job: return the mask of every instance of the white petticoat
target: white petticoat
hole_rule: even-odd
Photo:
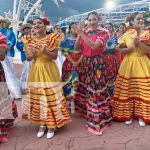
[[[26,60],[26,61],[23,62],[23,68],[22,73],[20,78],[21,86],[22,89],[26,89],[27,87],[27,82],[29,73],[32,63],[33,62],[30,62]]]
[[[58,53],[57,59],[55,61],[57,65],[59,70],[60,76],[62,76],[62,68],[63,62],[64,62],[66,58],[62,53],[63,52],[59,50]]]
[[[13,64],[13,58],[8,56],[5,56],[5,60],[3,61],[1,61],[5,74],[5,76],[7,84],[10,94],[13,99],[18,99],[22,97],[21,88],[20,82],[17,77],[14,71]]]

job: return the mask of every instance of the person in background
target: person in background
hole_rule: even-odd
[[[125,33],[127,28],[125,23],[121,23],[120,25],[119,23],[118,29],[116,35],[117,33],[117,43],[118,45],[118,40],[120,36],[121,36]],[[121,52],[117,52],[116,54],[118,59],[119,59],[120,64],[121,63],[124,57],[124,56]]]
[[[61,29],[59,25],[55,25],[54,30],[54,32],[61,33]]]
[[[126,25],[123,23],[121,23],[120,25],[119,23],[117,35],[119,37],[123,35],[126,31]]]
[[[76,107],[74,103],[74,96],[77,84],[76,85],[78,78],[77,72],[81,71],[77,63],[81,56],[81,55],[80,51],[74,50],[74,46],[76,41],[78,37],[78,35],[75,30],[73,26],[73,25],[77,23],[72,22],[69,26],[70,36],[65,37],[63,41],[62,41],[60,45],[62,49],[63,54],[65,55],[66,59],[63,64],[62,71],[62,80],[65,84],[64,89],[64,94],[66,98],[68,107],[71,112],[73,113],[75,111],[75,107]],[[78,103],[80,103],[79,101]]]
[[[22,73],[20,79],[20,80],[22,87],[21,86],[22,90],[22,94],[26,93],[25,92],[27,79],[28,79],[28,75],[31,64],[32,63],[27,61],[25,52],[24,47],[24,43],[19,41],[19,38],[16,45],[17,49],[21,52],[21,59],[23,64],[23,68]],[[22,35],[20,38],[21,38],[26,35],[30,35],[31,33],[31,28],[32,28],[31,24],[27,23],[28,24],[24,24],[20,27],[19,32],[23,34]]]
[[[120,67],[116,81],[114,92],[112,99],[112,107],[113,119],[116,120],[121,121],[125,121],[126,125],[132,124],[133,120],[135,117],[139,119],[139,125],[144,127],[146,123],[150,123],[150,101],[149,97],[150,85],[150,61],[147,56],[147,53],[150,53],[150,47],[140,41],[141,36],[147,35],[146,37],[150,36],[150,33],[146,31],[143,32],[143,25],[144,23],[143,14],[136,12],[135,12],[128,17],[128,23],[130,26],[125,33],[119,38],[118,42],[120,46],[125,45],[127,46],[123,48],[114,48],[119,51],[125,55]],[[150,43],[150,40],[147,42]]]
[[[117,39],[118,39],[114,32],[114,29],[113,24],[108,22],[108,23],[105,24],[105,29],[109,31],[109,36],[110,36],[106,44],[106,49],[103,53],[103,57],[105,61],[106,65],[106,74],[108,85],[108,87],[109,95],[112,96],[114,88],[115,82],[117,75],[120,63],[116,53],[113,49],[113,46],[116,42],[117,44]]]
[[[57,65],[54,60],[56,59],[61,39],[62,39],[61,35],[57,33],[53,33],[46,36],[46,27],[51,23],[45,18],[38,18],[33,21],[33,25],[36,36],[30,35],[23,38],[21,42],[24,42],[26,49],[26,56],[28,61],[32,61],[32,65],[29,74],[28,79],[27,94],[23,100],[23,113],[22,118],[25,119],[30,120],[35,123],[39,125],[39,130],[36,137],[40,138],[43,137],[48,128],[47,137],[49,139],[53,137],[57,128],[60,128],[71,121],[67,107],[65,98],[64,98],[62,85],[60,76]]]
[[[14,71],[13,64],[13,58],[15,54],[14,45],[15,47],[16,41],[16,37],[13,31],[12,31],[8,29],[6,29],[6,26],[7,20],[1,16],[0,17],[0,33],[1,33],[7,37],[7,44],[9,47],[10,48],[6,51],[5,58],[3,61],[1,61],[5,74],[6,79],[8,86],[9,91],[11,96],[12,96],[13,99],[21,99],[22,95],[21,89],[20,82],[17,77]]]
[[[102,28],[98,25],[101,19],[98,13],[94,12],[90,12],[92,13],[89,13],[87,18],[88,22],[88,27],[84,32],[79,26],[75,25],[74,24],[76,31],[77,32],[79,36],[76,42],[75,46],[75,50],[81,49],[81,52],[82,58],[76,63],[81,64],[81,70],[79,74],[79,82],[80,82],[78,90],[77,88],[77,93],[79,93],[78,99],[86,104],[86,110],[87,114],[86,114],[88,131],[96,135],[102,135],[103,131],[109,126],[112,119],[111,117],[110,104],[110,99],[107,87],[106,72],[106,68],[105,63],[103,59],[102,54],[105,49],[105,46],[109,36],[105,29]]]
[[[58,66],[61,77],[62,77],[62,67],[63,63],[65,60],[66,59],[62,53],[61,49],[59,49],[57,59],[55,60],[57,65]],[[63,40],[65,35],[63,35],[65,34],[61,32],[61,29],[59,25],[56,25],[54,28],[54,33],[58,33],[61,34],[62,40]]]
[[[8,90],[6,82],[7,82],[5,78],[5,74],[1,62],[0,63],[0,144],[8,141],[8,131],[13,125],[13,123],[15,119],[18,115],[17,112],[17,108],[13,100],[9,94],[8,95]],[[8,49],[9,51],[9,46],[7,44],[7,37],[2,34],[0,34],[0,61],[4,61],[5,57],[6,57],[5,54]]]

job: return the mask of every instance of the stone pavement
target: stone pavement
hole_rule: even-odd
[[[56,132],[55,137],[52,139],[47,139],[46,136],[40,139],[36,137],[37,132],[39,127],[35,125],[28,121],[24,120],[21,119],[21,101],[16,101],[18,107],[19,117],[17,118],[13,128],[10,130],[9,135],[9,141],[6,143],[0,145],[0,150],[150,150],[150,126],[148,125],[145,127],[140,127],[137,120],[134,120],[133,124],[131,125],[125,125],[124,123],[114,122],[112,124],[104,133],[103,135],[99,136],[92,135],[92,134],[88,132],[85,125],[86,125],[86,120],[81,117],[80,115],[76,114],[72,115],[72,122],[64,127],[60,129]],[[18,75],[20,71],[20,66],[16,66],[17,70],[16,71]]]

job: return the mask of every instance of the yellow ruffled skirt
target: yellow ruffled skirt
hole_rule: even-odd
[[[36,123],[41,125],[45,125],[49,128],[53,129],[62,127],[66,123],[70,122],[70,118],[68,110],[66,106],[66,101],[63,94],[62,86],[63,86],[61,82],[59,72],[57,66],[54,61],[49,60],[51,59],[38,58],[38,59],[34,61],[29,74],[28,81],[27,95],[25,97],[23,101],[23,118],[31,120]]]
[[[150,121],[150,61],[146,55],[139,57],[132,57],[126,56],[123,61],[120,67],[116,82],[114,93],[112,99],[113,118],[119,121],[127,121],[134,117],[140,118],[149,123]]]

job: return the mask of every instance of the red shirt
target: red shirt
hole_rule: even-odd
[[[89,27],[85,32],[85,33],[87,37],[89,40],[94,42],[95,43],[96,41],[100,41],[101,45],[100,47],[95,50],[92,49],[84,40],[84,38],[83,40],[81,36],[80,41],[82,55],[86,57],[90,57],[98,55],[101,55],[105,49],[105,47],[106,43],[109,38],[109,36],[107,30],[104,29],[100,27],[99,27],[95,30],[91,30]]]

